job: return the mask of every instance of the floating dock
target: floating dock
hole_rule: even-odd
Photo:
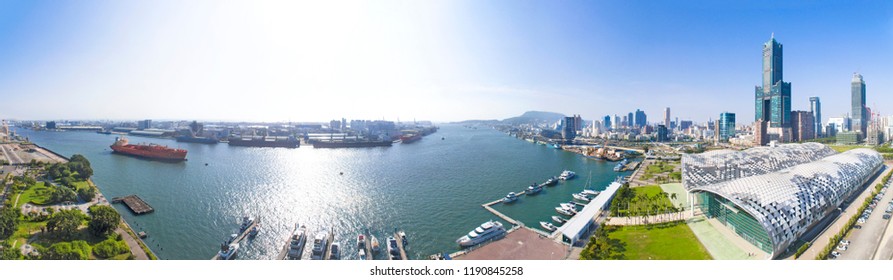
[[[401,260],[408,260],[407,257],[407,255],[405,249],[403,245],[403,240],[401,236],[396,232],[394,234],[394,238],[396,239],[397,245],[401,258]]]
[[[374,260],[374,253],[372,249],[372,236],[369,232],[368,229],[365,233],[365,246],[366,260]]]
[[[139,215],[146,214],[154,212],[154,208],[153,208],[140,198],[135,195],[130,195],[123,197],[116,197],[112,199],[112,203],[118,203],[123,202],[134,214]]]

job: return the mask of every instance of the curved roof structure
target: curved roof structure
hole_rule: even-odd
[[[883,159],[876,151],[868,149],[855,149],[846,152],[830,156],[811,162],[797,165],[767,174],[746,177],[714,184],[690,187],[690,191],[709,192],[725,198],[750,215],[765,229],[771,239],[774,255],[782,251],[813,225],[822,219],[829,212],[839,206],[841,202],[859,187],[866,183],[883,165]]]
[[[776,147],[757,147],[742,151],[723,150],[711,151],[700,154],[683,155],[681,167],[683,184],[686,189],[713,184],[734,179],[765,174],[805,163],[812,162],[837,153],[832,149],[825,145],[817,143],[805,143],[803,144],[783,144]]]

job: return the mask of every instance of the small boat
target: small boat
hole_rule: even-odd
[[[585,194],[581,193],[576,193],[572,195],[574,198],[574,199],[586,202],[589,202],[590,200]]]
[[[503,198],[502,202],[508,204],[506,203],[511,203],[517,200],[518,198],[518,197],[514,192],[510,192]]]
[[[333,242],[331,246],[331,250],[328,259],[333,260],[340,260],[341,256],[340,255],[340,242]]]
[[[235,256],[239,248],[239,244],[237,243],[224,243],[221,245],[221,249],[218,253],[218,259],[223,260],[232,260]]]
[[[593,190],[589,189],[584,189],[581,193],[588,196],[596,196],[601,192]]]
[[[617,172],[621,172],[625,166],[624,164],[620,163],[618,163],[613,169],[613,171]]]
[[[568,170],[564,170],[559,177],[560,180],[568,180],[574,178],[575,174],[573,171]]]
[[[576,214],[574,210],[568,209],[561,207],[555,207],[556,212],[563,215],[568,216],[573,216]]]
[[[387,242],[388,252],[390,260],[400,260],[401,258],[397,242],[395,238],[393,237],[388,237]]]
[[[576,210],[576,205],[572,203],[559,203],[560,207],[569,209]]]
[[[408,239],[406,234],[404,230],[403,232],[402,230],[398,232],[398,234],[400,237],[402,241],[402,244],[405,248],[408,244]]]
[[[359,234],[357,238],[357,248],[365,248],[366,239],[364,234]]]
[[[365,250],[366,249],[359,249],[358,254],[358,258],[361,260],[367,260],[367,256]]]
[[[533,195],[538,193],[542,191],[543,188],[540,186],[534,184],[528,187],[525,193],[528,195]]]
[[[567,220],[562,218],[558,216],[551,216],[552,220],[557,223],[562,224],[566,222],[567,222]]]
[[[541,221],[540,224],[542,227],[552,232],[558,229],[557,228],[557,227],[551,223],[547,222],[545,222]]]
[[[253,225],[255,220],[253,217],[247,216],[245,217],[243,217],[242,223],[240,227],[240,230],[244,232],[246,230]]]
[[[370,240],[372,248],[372,252],[375,253],[379,252],[380,250],[380,245],[378,240],[374,235],[370,235]]]
[[[557,184],[559,179],[556,177],[554,176],[550,178],[544,183],[548,186],[553,186]]]
[[[325,252],[328,241],[328,233],[325,231],[321,231],[315,236],[313,246],[311,253],[312,253],[311,258],[313,260],[323,260]]]
[[[251,230],[250,230],[248,235],[250,238],[254,238],[259,233],[261,226],[258,222]]]
[[[226,242],[227,244],[235,242],[239,235],[235,233],[234,233],[230,235],[228,241]]]
[[[307,237],[306,236],[306,226],[304,225],[298,227],[297,224],[295,230],[289,242],[289,248],[287,254],[287,259],[294,260],[300,260],[302,256]]]

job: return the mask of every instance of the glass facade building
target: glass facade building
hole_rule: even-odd
[[[727,141],[735,136],[736,131],[735,130],[736,123],[735,118],[735,113],[724,112],[720,114],[719,123],[719,137],[721,141]]]
[[[815,132],[814,138],[819,138],[824,135],[822,132],[823,128],[821,116],[821,103],[819,97],[809,97],[810,105],[810,112],[812,112],[815,121],[814,134]]]
[[[763,45],[763,61],[762,63],[763,77],[762,86],[755,86],[755,121],[760,120],[765,120],[769,122],[769,127],[776,128],[786,128],[790,127],[791,96],[791,84],[783,81],[783,46],[775,40],[774,36],[767,42]]]
[[[869,117],[865,104],[866,104],[866,91],[864,79],[861,74],[855,73],[854,74],[851,85],[852,105],[852,115],[851,119],[852,131],[857,131],[860,135],[860,139],[865,139],[867,130],[866,130]]]
[[[836,153],[826,146],[815,143],[801,144],[786,144],[779,147],[761,147],[741,152],[727,151],[723,152],[717,151],[695,156],[684,156],[682,160],[683,186],[694,195],[694,202],[707,217],[715,218],[744,239],[775,257],[782,253],[801,236],[839,206],[846,199],[867,183],[883,167],[883,159],[876,151],[869,149],[856,149],[841,153]]]

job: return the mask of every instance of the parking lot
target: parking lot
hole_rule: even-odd
[[[853,228],[833,252],[831,258],[835,258],[845,260],[868,260],[873,259],[880,245],[890,221],[890,213],[893,212],[891,204],[893,200],[893,191],[889,191],[890,182],[885,182],[885,188],[874,197],[870,206],[864,212],[859,213],[860,217]],[[862,201],[858,201],[853,203],[861,206]]]

